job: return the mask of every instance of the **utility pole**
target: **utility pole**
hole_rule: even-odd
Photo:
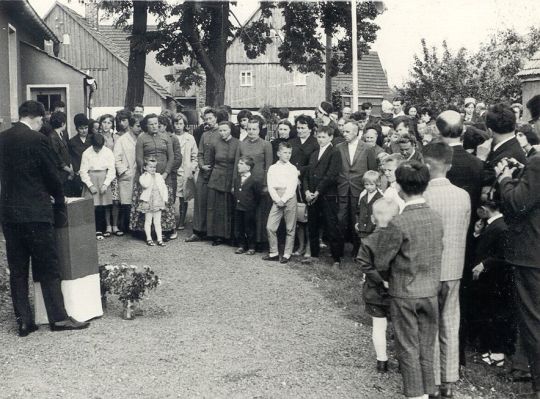
[[[351,31],[352,39],[352,100],[351,104],[352,112],[358,112],[358,54],[357,31],[357,13],[356,8],[357,0],[351,0],[351,13],[352,27]]]

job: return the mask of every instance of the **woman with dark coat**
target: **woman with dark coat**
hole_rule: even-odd
[[[239,140],[231,136],[234,125],[230,122],[224,121],[218,124],[218,130],[220,138],[216,140],[210,151],[210,163],[212,170],[208,185],[207,220],[207,235],[213,239],[212,246],[221,245],[223,241],[231,239],[232,227],[233,201],[232,197],[233,179],[233,175],[235,167],[235,160],[239,145]]]

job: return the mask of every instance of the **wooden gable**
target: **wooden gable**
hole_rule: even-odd
[[[94,97],[94,107],[115,107],[123,105],[127,84],[127,60],[123,59],[121,50],[116,48],[114,44],[100,33],[89,25],[84,18],[66,6],[57,2],[45,18],[46,22],[57,36],[62,37],[66,34],[70,36],[70,45],[62,45],[59,56],[78,68],[91,74],[96,80],[98,87]],[[144,106],[162,106],[167,96],[168,92],[148,76],[145,80],[145,87]]]

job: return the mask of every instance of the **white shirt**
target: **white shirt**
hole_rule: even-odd
[[[426,201],[424,198],[418,198],[420,199],[412,200],[408,201],[404,203],[405,205],[405,207],[411,205],[423,204],[427,202]]]
[[[298,171],[296,167],[289,162],[285,163],[278,161],[270,167],[267,174],[267,183],[268,191],[273,201],[276,202],[281,201],[286,202],[294,196],[295,194],[298,182]]]
[[[453,143],[449,143],[447,144],[451,147],[462,146],[462,143],[460,142],[451,142]]]
[[[240,130],[240,134],[239,139],[240,141],[244,141],[246,138],[248,134],[247,135],[247,130],[241,128]]]
[[[488,219],[487,221],[487,225],[489,225],[498,219],[503,217],[503,214],[499,214],[499,215],[494,216]]]
[[[403,199],[399,196],[396,182],[393,182],[386,190],[384,193],[384,197],[392,199],[398,205],[400,213],[401,213],[405,206],[405,203]]]
[[[401,111],[397,114],[394,114],[393,112],[393,118],[395,118],[401,116],[405,116],[405,114],[403,110]]]
[[[493,152],[497,150],[500,146],[514,138],[515,136],[512,135],[512,136],[495,145],[492,150]]]
[[[306,142],[309,137],[310,136],[308,136],[304,138],[300,138],[299,136],[299,138],[301,142],[301,144],[304,144]]]
[[[32,130],[34,130],[29,124],[24,121],[20,120],[19,122],[26,125],[26,126]]]
[[[83,151],[80,170],[80,176],[82,181],[87,187],[91,187],[93,184],[89,174],[90,171],[106,171],[106,177],[104,181],[105,186],[109,186],[116,175],[115,160],[113,152],[105,146],[97,153],[94,150],[92,146]]]
[[[352,142],[348,143],[348,148],[350,159],[351,166],[354,160],[354,156],[356,152],[359,141],[358,137],[357,139]]]
[[[324,146],[325,147],[320,147],[318,156],[318,160],[320,160],[325,151],[330,145],[331,144],[329,141],[329,143]]]

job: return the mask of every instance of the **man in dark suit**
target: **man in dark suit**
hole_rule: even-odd
[[[340,152],[341,164],[340,171],[338,175],[337,184],[339,206],[338,215],[339,224],[344,237],[353,243],[353,249],[352,256],[355,257],[359,248],[359,240],[354,228],[356,221],[356,210],[360,194],[363,190],[363,183],[362,179],[365,172],[369,170],[377,170],[377,162],[375,153],[372,148],[358,138],[359,128],[355,121],[349,121],[345,125],[343,134],[346,141],[337,145],[335,150]],[[341,252],[343,252],[344,240],[341,241]]]
[[[461,115],[455,111],[445,111],[437,118],[436,125],[441,135],[443,141],[447,143],[453,149],[452,164],[451,169],[448,171],[447,176],[451,183],[467,191],[470,197],[472,214],[474,215],[479,203],[481,192],[483,167],[483,163],[480,159],[464,150],[461,138],[463,131],[463,123]]]
[[[55,201],[55,207],[64,207],[64,193],[51,155],[47,138],[38,132],[41,127],[45,111],[42,104],[34,101],[27,101],[20,106],[19,113],[20,121],[11,128],[0,134],[0,179],[1,183],[0,208],[10,274],[11,295],[21,338],[38,329],[33,319],[28,294],[28,283],[29,263],[31,258],[34,278],[41,283],[45,305],[50,325],[52,331],[85,328],[90,324],[79,322],[68,316],[64,307],[53,223],[53,207],[51,203],[51,196]]]
[[[320,147],[318,151],[314,151],[311,155],[307,169],[304,174],[303,184],[305,196],[308,203],[308,225],[311,254],[315,258],[319,257],[320,250],[319,231],[323,225],[329,245],[332,257],[334,261],[334,266],[339,266],[343,254],[342,237],[339,227],[338,216],[337,178],[341,165],[340,153],[333,148],[332,142],[334,130],[324,125],[317,131],[317,140]]]
[[[515,131],[516,121],[515,114],[508,104],[501,103],[495,105],[490,108],[486,115],[486,126],[493,136],[493,141],[491,150],[486,160],[484,171],[484,185],[491,185],[496,182],[494,168],[503,158],[513,158],[523,164],[527,164],[527,158],[525,153],[521,147],[515,136]]]
[[[506,261],[514,266],[514,274],[520,322],[519,329],[528,358],[533,381],[534,398],[540,398],[540,251],[538,251],[540,244],[540,154],[531,157],[521,174],[519,180],[513,180],[516,167],[509,167],[506,160],[501,161],[495,169],[499,186],[499,191],[505,211],[504,215],[508,228],[508,243],[505,255]]]
[[[66,192],[66,188],[71,188],[66,184],[74,178],[74,172],[71,163],[71,158],[69,152],[68,144],[64,140],[63,134],[65,133],[66,125],[66,115],[62,112],[56,112],[51,115],[50,122],[52,130],[49,136],[49,142],[54,155],[54,159],[56,160],[57,170],[61,181]],[[67,192],[67,196],[73,196],[71,192]]]

